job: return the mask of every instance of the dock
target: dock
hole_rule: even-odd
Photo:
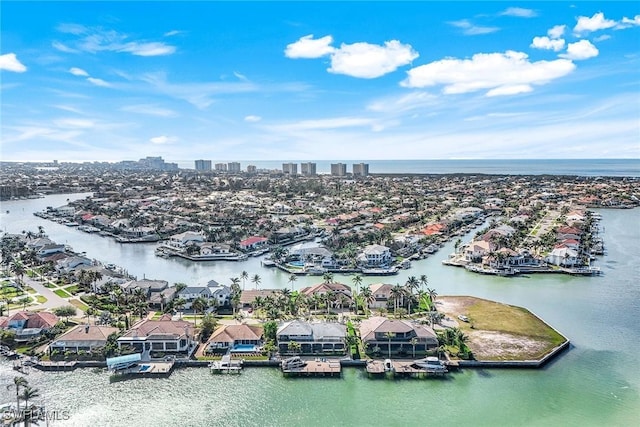
[[[230,355],[224,355],[220,361],[214,361],[210,363],[209,367],[213,373],[220,373],[237,374],[241,373],[243,363],[242,360],[232,360]]]
[[[282,371],[285,376],[300,377],[304,376],[309,377],[322,377],[327,376],[332,377],[341,377],[341,365],[339,360],[317,359],[312,360],[308,360],[304,366],[288,368],[282,368]]]
[[[451,369],[458,369],[457,363],[453,366],[447,363],[448,370],[435,370],[419,367],[414,365],[414,361],[409,361],[387,360],[383,361],[379,360],[372,360],[367,363],[366,368],[367,374],[371,377],[385,376],[394,377],[426,378],[433,377],[442,377]]]

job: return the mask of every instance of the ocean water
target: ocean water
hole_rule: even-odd
[[[254,165],[259,168],[268,169],[282,169],[282,162],[294,162],[299,163],[308,161],[316,162],[318,174],[329,174],[331,164],[341,162],[347,164],[347,171],[351,172],[353,164],[363,162],[369,164],[369,170],[371,174],[383,173],[440,174],[453,174],[457,173],[470,174],[529,175],[548,175],[640,177],[640,159],[518,159],[444,160],[361,160],[324,161],[304,160],[265,161],[261,160],[240,160],[242,170],[246,170],[247,165]],[[194,161],[178,160],[179,168],[194,169]],[[212,160],[212,163],[226,163],[234,160]]]

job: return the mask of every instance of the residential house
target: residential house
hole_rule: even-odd
[[[205,348],[205,353],[226,353],[227,351],[248,352],[254,351],[262,345],[263,327],[256,325],[238,324],[240,325],[224,325],[217,328],[206,343]],[[251,346],[255,346],[253,350],[245,350]]]
[[[28,341],[38,337],[43,333],[54,327],[58,321],[58,317],[52,313],[43,311],[39,312],[20,311],[0,321],[0,329],[5,329],[15,332],[16,336],[16,341]]]
[[[205,237],[200,233],[189,231],[185,231],[185,232],[173,235],[169,239],[166,244],[172,248],[181,249],[185,248],[190,245],[194,245],[205,241]]]
[[[65,273],[69,273],[73,271],[77,268],[81,266],[87,266],[87,267],[92,265],[92,261],[86,257],[78,256],[72,256],[65,258],[58,261],[55,268],[60,272]]]
[[[464,250],[465,260],[469,262],[479,262],[482,258],[490,253],[495,249],[495,245],[488,241],[484,240],[477,240],[469,243]]]
[[[320,283],[315,285],[301,289],[300,293],[308,297],[311,297],[317,295],[321,297],[331,290],[337,297],[334,303],[335,306],[350,306],[352,301],[352,289],[347,285],[339,283]],[[339,298],[341,294],[347,299],[342,302]]]
[[[282,324],[279,328],[276,335],[279,352],[284,354],[292,352],[288,347],[289,342],[293,341],[300,344],[300,354],[308,354],[344,353],[346,348],[345,344],[346,332],[346,326],[341,324],[324,322],[322,323],[311,323],[298,320],[293,320]]]
[[[578,252],[568,247],[564,246],[560,246],[555,248],[549,253],[545,259],[545,261],[549,263],[554,265],[566,267],[570,267],[575,265],[579,263],[578,256]]]
[[[369,285],[374,300],[368,303],[369,309],[386,309],[391,298],[391,291],[394,285],[379,283]]]
[[[369,352],[379,351],[381,355],[411,355],[414,348],[411,340],[415,339],[415,350],[423,354],[438,347],[438,339],[433,329],[425,325],[416,324],[406,320],[394,320],[383,317],[372,317],[361,322],[359,330],[362,342],[367,347]]]
[[[114,327],[99,325],[87,325],[78,325],[55,339],[49,346],[49,353],[56,351],[62,353],[69,351],[77,353],[81,351],[89,352],[105,346],[108,338],[112,333],[116,333],[120,330]]]
[[[359,254],[358,260],[360,264],[366,267],[372,268],[388,266],[391,262],[393,258],[391,254],[390,248],[382,245],[373,244],[375,245],[370,245],[366,246],[360,255]]]
[[[119,348],[126,346],[131,347],[138,353],[142,353],[142,360],[149,360],[152,356],[152,352],[164,354],[168,353],[178,355],[182,355],[189,357],[197,347],[197,341],[195,335],[193,323],[181,320],[172,320],[170,315],[164,315],[158,320],[144,319],[134,325],[121,337],[117,340]]]
[[[250,251],[259,249],[265,247],[268,241],[267,237],[256,236],[252,236],[239,242],[239,248],[244,251]]]

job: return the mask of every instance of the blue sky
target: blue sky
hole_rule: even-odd
[[[201,2],[2,2],[0,58],[1,96],[1,159],[9,161],[65,160],[114,161],[160,155],[172,161],[202,158],[215,160],[333,160],[499,158],[640,158],[640,9],[637,2]]]

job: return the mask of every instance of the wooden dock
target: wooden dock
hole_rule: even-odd
[[[319,360],[307,360],[305,366],[294,368],[282,369],[283,374],[286,376],[298,377],[305,376],[309,377],[328,376],[334,377],[335,376],[341,376],[341,365],[339,360],[329,360],[325,359]]]
[[[413,361],[404,361],[392,360],[390,368],[385,366],[385,362],[378,360],[374,360],[367,363],[366,370],[368,375],[373,377],[386,375],[392,377],[407,377],[416,378],[441,377],[445,375],[447,371],[432,370],[415,366]]]

